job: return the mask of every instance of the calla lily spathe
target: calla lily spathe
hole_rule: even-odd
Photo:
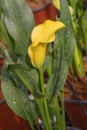
[[[31,63],[32,63],[34,67],[39,68],[43,65],[45,59],[46,51],[47,44],[53,42],[55,39],[55,32],[59,30],[64,27],[66,26],[62,23],[63,22],[48,20],[47,19],[44,23],[37,26],[33,29],[31,36],[32,44],[29,46],[28,51],[29,57],[30,55]]]
[[[53,5],[59,10],[60,10],[60,0],[52,0]],[[70,13],[72,16],[74,12],[72,7],[70,6],[68,6],[70,11]]]
[[[52,0],[53,5],[59,10],[60,10],[60,0]]]

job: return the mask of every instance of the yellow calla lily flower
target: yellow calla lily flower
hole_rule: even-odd
[[[60,0],[52,0],[53,5],[59,10],[60,10]],[[68,5],[71,16],[73,15],[73,9],[70,5],[69,7]]]
[[[47,44],[44,44],[40,43],[35,47],[31,46],[33,45],[29,46],[28,51],[29,57],[30,55],[32,65],[37,68],[40,68],[40,65],[41,67],[45,59],[46,49]]]
[[[29,46],[28,51],[29,57],[30,55],[31,63],[32,63],[34,67],[39,68],[43,65],[45,59],[46,51],[47,44],[54,41],[55,39],[55,32],[59,30],[64,27],[66,26],[61,22],[56,21],[46,20],[44,23],[37,26],[33,29],[31,36],[32,44]]]
[[[33,29],[31,36],[32,41],[33,45],[33,46],[37,46],[38,43],[46,43],[53,42],[55,38],[55,33],[58,29],[59,30],[65,26],[62,22],[49,20],[46,20],[44,23],[37,26]]]
[[[60,0],[52,0],[53,5],[59,10],[60,10]]]

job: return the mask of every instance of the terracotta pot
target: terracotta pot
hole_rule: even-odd
[[[3,57],[0,55],[0,88],[1,86],[1,75],[2,67],[4,63]]]
[[[58,12],[54,6],[52,5],[51,0],[43,0],[43,3],[41,3],[41,0],[40,1],[39,3],[38,1],[38,6],[36,3],[36,5],[32,2],[31,2],[28,0],[26,0],[28,4],[31,8],[33,12],[35,20],[35,24],[37,25],[42,23],[46,20],[48,20],[46,19],[55,20],[56,14],[57,16]]]
[[[69,119],[72,125],[76,127],[81,129],[82,130],[87,130],[87,111],[86,113],[87,109],[87,100],[83,101],[74,100],[66,98],[65,99],[65,108]]]
[[[87,58],[85,55],[83,58],[84,67],[86,76],[82,79],[78,79],[77,77],[73,77],[69,72],[68,77],[68,79],[66,84],[65,85],[65,108],[69,119],[72,125],[79,128],[83,130],[87,130]]]
[[[2,67],[4,63],[3,57],[0,55],[0,73],[1,75]]]
[[[3,57],[0,52],[0,79],[1,79],[1,71],[2,71],[2,68],[4,63],[4,60]],[[0,41],[0,45],[3,49],[6,49],[6,47],[3,45],[3,43]],[[1,81],[1,80],[0,80]],[[1,83],[1,82],[0,83]]]
[[[0,130],[29,130],[30,127],[29,126],[28,122],[23,119],[19,117],[10,109],[5,101],[1,92],[1,75],[2,67],[4,63],[3,57],[0,55]]]
[[[8,106],[3,98],[1,91],[0,92],[0,130],[29,130],[29,126],[28,122],[19,117],[15,114],[14,113]]]

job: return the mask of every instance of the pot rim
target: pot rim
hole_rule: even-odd
[[[5,103],[5,99],[1,98],[3,99],[0,99],[0,105],[4,103]]]
[[[65,102],[67,102],[71,103],[69,102],[73,103],[77,103],[78,104],[82,102],[84,104],[86,104],[87,102],[87,100],[78,100],[70,99],[65,97]]]
[[[33,12],[37,12],[44,9],[45,8],[49,6],[52,2],[52,0],[50,0],[50,1],[43,5],[43,6],[33,9],[32,10]]]
[[[75,127],[71,126],[67,126],[67,128],[70,128],[72,130],[82,130],[82,129]]]

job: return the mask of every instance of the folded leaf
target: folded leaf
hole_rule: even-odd
[[[3,9],[2,15],[3,13],[3,21],[8,31],[8,32],[14,40],[15,42],[15,51],[20,54],[25,54],[27,53],[27,49],[30,38],[31,33],[32,29],[34,26],[34,21],[33,14],[31,10],[25,1],[23,0],[19,1],[21,0],[3,0],[4,4]]]

